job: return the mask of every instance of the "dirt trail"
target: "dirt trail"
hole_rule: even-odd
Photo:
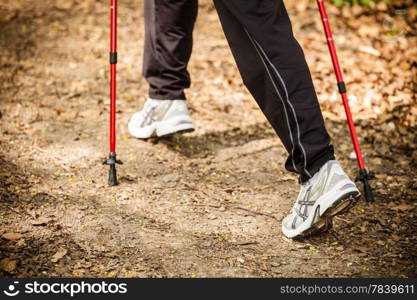
[[[280,233],[280,222],[289,210],[298,191],[296,176],[284,172],[285,151],[252,99],[243,87],[214,12],[209,1],[201,1],[201,10],[195,36],[195,47],[190,68],[194,84],[188,92],[192,114],[198,127],[195,133],[144,142],[130,138],[126,130],[127,118],[142,105],[146,94],[146,84],[140,76],[143,32],[141,1],[126,1],[120,6],[119,123],[118,156],[125,164],[119,167],[120,186],[113,188],[106,187],[107,167],[100,165],[107,155],[108,93],[108,6],[94,1],[64,1],[32,2],[2,20],[0,40],[3,52],[0,62],[1,71],[0,118],[1,133],[0,184],[0,236],[6,233],[20,233],[21,237],[0,239],[0,276],[43,277],[57,276],[182,277],[311,277],[416,276],[416,200],[417,196],[415,135],[412,127],[399,127],[388,134],[386,127],[372,126],[367,116],[374,114],[376,120],[386,117],[366,106],[357,118],[368,167],[378,174],[375,186],[376,202],[371,205],[362,201],[349,213],[335,219],[334,228],[326,234],[301,241],[289,241]],[[306,12],[301,13],[300,6],[289,4],[296,33],[304,47],[323,101],[328,127],[332,135],[339,160],[351,175],[355,176],[356,162],[348,157],[352,151],[340,104],[333,100],[334,83],[316,12],[305,0]],[[354,94],[362,89],[358,79],[372,73],[372,55],[359,52],[357,60],[365,58],[366,63],[348,76]],[[345,40],[340,49],[348,67],[356,64],[352,49]],[[412,82],[405,82],[402,92],[412,98]],[[389,60],[380,59],[381,68],[390,67]],[[390,43],[391,52],[405,45]],[[415,44],[415,38],[404,39],[409,47]],[[348,31],[345,37],[354,36],[354,31]],[[341,31],[340,24],[336,23],[336,31]],[[377,21],[368,26],[379,26]]]

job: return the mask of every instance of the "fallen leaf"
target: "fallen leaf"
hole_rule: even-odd
[[[10,273],[11,272],[15,270],[17,262],[14,260],[7,258],[6,258],[0,261],[0,269]]]
[[[357,246],[353,248],[353,250],[363,253],[368,253],[369,251],[369,249],[365,247],[359,246]]]
[[[63,248],[61,248],[52,256],[51,261],[55,263],[57,262],[66,255],[68,251],[65,249]]]
[[[50,222],[52,220],[49,218],[45,217],[41,217],[35,220],[31,221],[31,224],[35,226],[43,226]]]
[[[401,205],[393,206],[392,205],[391,209],[399,211],[406,211],[414,209],[416,207],[412,204],[399,204]]]
[[[281,176],[279,179],[282,181],[292,181],[296,180],[296,177],[295,177],[291,175],[283,175],[285,176]]]
[[[243,241],[239,241],[234,244],[237,245],[242,246],[251,245],[257,244],[259,243],[255,241],[245,240]]]
[[[72,1],[68,1],[58,0],[55,5],[55,7],[56,7],[63,10],[67,10],[71,9],[74,3]]]
[[[81,117],[92,120],[96,120],[100,115],[101,114],[101,110],[99,108],[95,108],[93,109],[89,109],[81,112],[80,115]]]
[[[22,234],[16,233],[6,233],[2,235],[2,238],[10,241],[15,241],[20,239],[24,236]]]
[[[59,114],[59,118],[65,121],[73,120],[77,117],[78,113],[75,111],[67,111],[69,112],[64,112],[61,114]]]

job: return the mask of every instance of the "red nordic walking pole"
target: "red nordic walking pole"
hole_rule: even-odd
[[[117,54],[117,0],[110,0],[110,36],[111,34],[110,41],[110,152],[109,157],[103,164],[110,166],[108,182],[109,185],[112,186],[118,185],[116,168],[116,164],[122,164],[122,162],[116,158],[116,76]]]
[[[317,2],[321,16],[328,45],[331,57],[337,80],[338,88],[343,101],[344,106],[351,137],[356,155],[359,167],[359,174],[355,181],[362,181],[364,185],[364,192],[366,200],[370,202],[374,200],[372,191],[368,181],[374,177],[374,175],[366,170],[361,151],[353,121],[348,101],[346,86],[344,82],[342,73],[338,58],[337,53],[332,34],[325,6],[324,0],[317,0]]]

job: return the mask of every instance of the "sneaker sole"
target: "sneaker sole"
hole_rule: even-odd
[[[346,213],[356,204],[360,197],[360,193],[356,192],[352,192],[343,196],[339,199],[334,202],[320,217],[319,214],[320,207],[317,207],[315,212],[314,219],[318,220],[313,224],[311,228],[299,234],[297,237],[301,238],[305,238],[314,235],[320,234],[332,228],[333,224],[332,222],[334,217],[338,215]]]
[[[163,137],[167,137],[172,136],[178,134],[182,134],[191,132],[195,131],[195,128],[190,126],[191,125],[187,124],[186,125],[174,127],[168,130],[161,130],[157,125],[150,129],[153,131],[148,131],[147,134],[138,134],[138,131],[135,132],[135,129],[131,129],[129,126],[129,133],[134,137],[141,140],[146,140]]]
[[[178,134],[182,134],[194,132],[196,130],[193,128],[187,128],[189,129],[178,130],[173,132],[160,135],[155,134],[153,137],[154,138],[164,138],[174,136]]]

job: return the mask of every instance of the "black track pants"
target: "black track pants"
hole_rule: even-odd
[[[153,99],[168,100],[176,100],[185,99],[184,89],[190,87],[190,77],[187,71],[187,65],[191,55],[193,41],[192,36],[195,21],[197,16],[198,6],[197,0],[145,0],[145,39],[143,69],[143,74],[149,84],[149,97]]]
[[[328,160],[334,159],[334,152],[323,119],[308,67],[302,50],[292,33],[291,23],[282,0],[214,0],[215,5],[224,31],[244,82],[283,143],[289,154],[285,166],[287,170],[298,173],[302,182],[308,181]],[[157,99],[184,99],[183,89],[189,86],[189,77],[186,69],[192,46],[192,30],[197,12],[197,1],[177,1],[147,0],[146,6],[147,22],[147,44],[145,51],[144,74],[151,86],[150,97]],[[169,5],[177,9],[168,10]],[[162,31],[151,31],[163,27]],[[173,19],[171,26],[166,23]],[[158,21],[164,25],[158,25]]]

